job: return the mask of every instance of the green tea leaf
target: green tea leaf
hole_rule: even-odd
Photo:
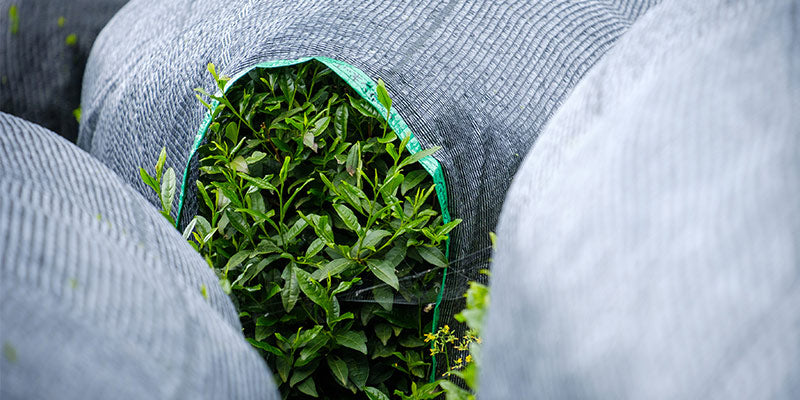
[[[281,182],[285,182],[288,174],[289,166],[292,157],[286,156],[283,163],[279,173],[279,178]]]
[[[312,129],[312,132],[314,136],[319,136],[326,130],[330,123],[331,119],[328,115],[325,117],[321,118],[314,122],[314,125]]]
[[[332,205],[339,216],[348,228],[352,231],[357,233],[361,231],[361,226],[357,218],[351,209],[344,205],[340,204]]]
[[[439,146],[434,146],[434,147],[427,149],[422,150],[409,156],[403,160],[400,164],[401,167],[403,167],[417,162],[424,158],[433,154],[440,150],[442,148]]]
[[[351,106],[364,116],[378,120],[382,120],[382,117],[366,100],[354,98],[348,94],[347,96],[349,99]]]
[[[184,240],[188,240],[197,223],[197,217],[194,217],[186,227],[183,232],[182,236]]]
[[[306,258],[310,258],[314,256],[320,252],[324,247],[325,243],[322,239],[318,238],[317,238],[310,244],[306,251],[305,256]]]
[[[345,331],[336,336],[335,339],[336,343],[342,346],[356,350],[364,354],[367,354],[366,337],[364,332],[358,331]]]
[[[328,189],[329,189],[332,194],[337,194],[338,196],[338,191],[337,189],[333,184],[323,173],[319,173],[320,178]]]
[[[234,283],[234,285],[241,283],[244,284],[248,282],[252,279],[262,271],[274,261],[281,257],[278,255],[273,255],[260,261],[256,264],[248,264],[245,270]],[[279,287],[273,283],[272,288],[270,292],[266,297],[271,297],[279,291],[281,287]]]
[[[349,281],[340,282],[336,289],[333,290],[331,294],[334,295],[341,293],[348,290],[352,285],[357,283],[361,281],[360,277]]]
[[[216,208],[220,210],[224,209],[226,205],[231,204],[241,209],[242,205],[238,195],[233,189],[226,185],[218,184],[215,181],[214,185],[217,190],[217,195]]]
[[[209,210],[213,212],[215,209],[214,204],[211,200],[202,182],[198,180],[196,183],[199,192]]]
[[[249,174],[249,170],[247,162],[243,156],[237,156],[230,162],[229,167],[234,170],[241,173],[245,174]]]
[[[278,81],[281,90],[289,103],[289,107],[293,107],[294,100],[295,94],[297,89],[295,85],[295,79],[288,72],[281,75]]]
[[[376,90],[378,100],[384,107],[388,113],[390,109],[392,104],[392,100],[389,95],[386,89],[384,81],[379,78]]]
[[[461,219],[456,219],[442,226],[437,230],[437,234],[440,235],[445,235],[447,234],[459,225],[462,221]]]
[[[406,255],[406,245],[398,244],[388,251],[384,257],[385,261],[394,268],[395,268],[405,259]]]
[[[233,122],[229,122],[226,126],[225,131],[225,137],[229,140],[234,143],[238,143],[239,128],[237,123]]]
[[[399,290],[399,281],[393,266],[384,260],[371,260],[367,260],[367,264],[368,268],[372,271],[374,275],[387,284],[396,290]]]
[[[390,325],[383,323],[378,323],[374,328],[376,336],[380,339],[384,346],[387,344],[392,335],[392,329]]]
[[[329,243],[334,243],[334,236],[330,222],[327,216],[321,216],[319,219],[320,232],[317,232]]]
[[[387,181],[383,184],[380,190],[384,196],[392,196],[396,195],[397,188],[404,182],[404,176],[398,174],[393,177]]]
[[[315,384],[312,378],[310,377],[305,380],[297,386],[298,390],[305,394],[316,398],[318,395]]]
[[[309,377],[313,373],[315,372],[318,366],[316,365],[312,365],[304,368],[296,368],[292,374],[292,376],[289,382],[290,386],[294,386],[298,383]]]
[[[275,361],[276,366],[275,369],[279,376],[282,381],[286,382],[288,378],[292,364],[292,358],[290,354],[289,356],[277,357]]]
[[[416,170],[406,173],[405,179],[402,183],[401,188],[401,193],[404,195],[410,190],[414,188],[430,176],[425,170]]]
[[[162,177],[163,168],[165,164],[167,155],[166,151],[166,147],[162,147],[160,154],[155,167],[156,179],[156,181],[160,182]]]
[[[370,400],[390,400],[390,398],[385,394],[378,389],[373,387],[366,387],[365,386],[364,391],[369,399]]]
[[[445,268],[448,266],[447,260],[443,253],[438,248],[421,246],[415,248],[420,255],[420,256],[428,262],[438,267]]]
[[[342,141],[346,140],[347,136],[347,127],[349,114],[348,107],[343,104],[338,107],[335,112],[334,125],[334,129],[335,133]]]
[[[275,214],[275,210],[271,210],[267,213],[260,212],[254,209],[244,208],[236,208],[235,210],[238,212],[242,212],[247,214],[253,217],[256,224],[263,222],[270,219]]]
[[[245,173],[236,174],[251,183],[255,186],[259,188],[273,191],[277,192],[279,190],[265,179],[250,176]]]
[[[327,321],[328,326],[329,326],[332,330],[336,323],[346,320],[350,319],[354,319],[354,316],[352,312],[348,312],[346,313],[341,315],[341,316],[333,318],[328,318]]]
[[[395,296],[391,289],[384,286],[373,288],[373,295],[376,302],[387,311],[391,311],[393,309],[393,305]]]
[[[344,258],[338,258],[329,262],[318,270],[313,272],[312,278],[319,281],[325,279],[329,276],[334,276],[339,274],[355,266],[357,264],[352,260]]]
[[[395,145],[392,143],[387,143],[385,147],[386,152],[392,157],[392,160],[396,162],[399,157],[395,149]]]
[[[414,336],[404,336],[397,341],[401,346],[409,348],[415,348],[425,346],[425,342],[418,337]]]
[[[268,352],[277,356],[284,356],[284,353],[279,349],[265,342],[255,340],[251,338],[246,338],[247,341],[254,347]]]
[[[265,158],[267,154],[260,151],[255,151],[245,159],[247,164],[254,164],[260,161]]]
[[[158,182],[151,176],[147,173],[145,169],[140,167],[139,169],[140,175],[141,178],[144,183],[153,189],[156,193],[160,193],[159,186]]]
[[[289,229],[286,234],[285,239],[288,243],[293,241],[308,225],[305,220],[301,218],[296,221]]]
[[[252,236],[251,235],[247,221],[245,217],[240,213],[235,211],[228,208],[225,212],[231,225],[238,231],[248,237]]]
[[[252,251],[248,249],[239,251],[232,256],[230,258],[226,264],[225,269],[226,273],[229,269],[230,270],[235,268],[247,259],[251,255]]]
[[[320,334],[322,330],[322,325],[315,325],[313,328],[302,331],[299,335],[297,335],[296,339],[292,347],[298,349],[303,347],[311,341],[316,338],[316,336]]]
[[[345,181],[341,181],[339,185],[343,192],[347,193],[356,203],[359,199],[368,200],[368,198],[362,190],[357,187],[352,185]]]
[[[361,244],[362,248],[370,249],[374,251],[378,244],[385,238],[392,235],[389,231],[383,230],[369,230],[366,234],[362,243]]]
[[[259,254],[264,254],[281,253],[283,250],[276,245],[275,243],[268,239],[262,239],[256,247],[254,253]],[[274,213],[274,211],[272,210],[269,212]]]
[[[165,214],[170,214],[172,208],[172,204],[175,196],[176,190],[176,179],[174,170],[172,168],[168,168],[164,174],[163,180],[161,183],[160,197],[162,205],[162,208]]]
[[[382,137],[377,139],[378,143],[386,144],[397,139],[397,135],[392,131],[391,130],[387,130],[385,135]]]
[[[264,199],[260,192],[251,187],[252,188],[248,188],[248,193],[246,197],[246,204],[253,210],[262,213],[266,213],[266,206],[264,202]],[[269,211],[274,211],[273,209]]]
[[[231,291],[231,285],[229,280],[225,278],[221,278],[223,279],[220,279],[219,283],[222,289],[226,294],[230,295]]]
[[[340,384],[346,386],[348,378],[348,368],[346,363],[342,360],[336,357],[328,357],[327,362],[331,372]]]
[[[309,363],[320,356],[319,350],[328,343],[329,339],[329,335],[316,335],[300,352],[300,356],[295,366],[300,367]]]
[[[300,290],[311,300],[329,313],[332,311],[332,305],[330,300],[327,296],[327,293],[320,283],[313,279],[311,275],[299,268],[296,268],[296,275]]]
[[[346,169],[349,175],[352,176],[356,173],[360,160],[360,144],[356,142],[356,144],[352,146],[348,154],[346,165]]]
[[[351,206],[360,213],[364,213],[363,206],[362,208],[360,194],[363,194],[363,191],[351,185],[344,181],[340,181],[339,185],[341,189],[338,193],[340,193],[342,199],[344,200]],[[363,198],[366,198],[365,194]]]
[[[283,276],[285,283],[281,291],[281,295],[282,303],[286,312],[291,312],[299,298],[300,289],[296,272],[297,269],[294,265],[294,263],[290,263],[286,268]]]
[[[303,144],[307,147],[309,147],[315,154],[318,150],[318,146],[315,140],[314,132],[310,130],[309,130],[304,133],[303,138]]]
[[[355,357],[352,356],[344,358],[349,370],[349,380],[361,390],[363,390],[369,376],[369,364],[365,357]]]

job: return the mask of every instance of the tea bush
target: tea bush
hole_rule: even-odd
[[[323,65],[315,61],[288,67],[252,70],[224,91],[228,78],[218,76],[212,64],[208,66],[220,90],[215,96],[199,90],[211,103],[198,96],[209,110],[211,121],[204,143],[199,149],[200,177],[196,184],[201,204],[185,233],[218,274],[222,286],[237,304],[247,340],[265,356],[285,397],[351,398],[360,391],[372,399],[383,399],[395,390],[420,393],[414,398],[432,398],[436,384],[422,385],[430,371],[429,353],[423,336],[432,330],[431,305],[440,289],[441,271],[447,266],[446,245],[448,235],[461,221],[444,222],[440,214],[432,178],[417,162],[438,150],[433,148],[410,154],[405,151],[409,136],[400,140],[386,123],[386,118]],[[148,175],[152,187],[168,202],[175,176],[167,174],[172,186]],[[377,87],[377,97],[387,111],[392,102],[381,80]],[[163,206],[166,216],[171,207]]]

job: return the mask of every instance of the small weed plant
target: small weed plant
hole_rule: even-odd
[[[431,355],[441,354],[445,357],[447,370],[443,375],[443,379],[438,381],[439,386],[443,389],[447,400],[475,400],[475,394],[478,390],[478,380],[480,365],[481,336],[490,300],[489,288],[485,285],[478,282],[470,282],[470,286],[465,294],[466,300],[466,308],[460,313],[455,315],[456,320],[467,325],[467,329],[465,335],[459,338],[451,330],[448,325],[439,328],[437,332],[426,334],[425,341],[433,343],[430,350]],[[464,355],[452,361],[448,358],[448,346],[457,351],[451,353]],[[455,382],[454,377],[460,379],[469,390],[464,389]],[[488,274],[484,269],[483,273]]]

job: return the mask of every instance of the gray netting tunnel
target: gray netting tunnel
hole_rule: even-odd
[[[73,114],[80,104],[81,82],[87,59],[96,36],[111,18],[128,0],[0,0],[0,111],[12,114],[42,125],[72,141],[76,140],[78,133],[78,122]]]
[[[354,65],[374,79],[384,79],[398,111],[424,147],[438,145],[444,148],[436,157],[445,169],[451,215],[465,220],[453,233],[449,256],[454,262],[448,275],[445,297],[457,300],[441,308],[445,317],[455,313],[468,280],[481,278],[476,272],[488,264],[490,242],[488,232],[493,231],[506,190],[520,161],[552,113],[574,85],[654,1],[518,1],[508,2],[416,0],[411,2],[315,1],[133,1],[120,12],[98,38],[88,63],[82,99],[84,113],[78,143],[154,203],[157,199],[142,183],[137,172],[139,166],[154,164],[162,146],[168,147],[168,165],[183,172],[193,140],[205,113],[192,90],[199,86],[213,92],[213,81],[205,67],[211,61],[222,74],[232,76],[261,62],[322,55]],[[190,190],[181,220],[189,221],[196,211],[196,194]],[[194,182],[197,176],[195,162],[187,181]]]
[[[688,0],[661,3],[644,16],[583,79],[550,122],[526,158],[507,196],[498,230],[499,247],[494,257],[491,304],[485,336],[481,399],[585,398],[602,399],[800,399],[800,142],[800,5],[794,0],[697,2]]]
[[[235,309],[206,263],[150,204],[95,159],[46,129],[0,112],[0,185],[4,188],[0,196],[0,327],[3,354],[0,360],[0,397],[7,399],[53,399],[106,398],[139,399],[182,398],[218,399],[223,398],[277,399],[277,392],[264,362],[243,338]],[[207,299],[202,296],[201,286],[206,288]]]

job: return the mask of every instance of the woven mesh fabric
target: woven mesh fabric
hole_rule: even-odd
[[[12,114],[42,125],[74,142],[78,136],[78,123],[72,111],[79,107],[81,83],[86,61],[95,38],[106,23],[128,0],[0,0],[0,111]],[[12,5],[16,5],[19,25],[17,32],[13,34],[9,11]],[[67,44],[67,36],[74,33],[77,41],[74,45]],[[59,17],[64,17],[63,26],[59,26]]]
[[[0,210],[0,340],[4,349],[0,362],[0,397],[5,399],[86,398],[243,398],[278,399],[269,369],[243,338],[236,311],[207,264],[154,208],[104,166],[62,138],[34,124],[0,112]],[[201,293],[201,284],[206,286],[207,300]]]
[[[580,398],[611,399],[797,399],[800,392],[800,175],[800,4],[796,0],[679,2],[662,3],[641,18],[575,88],[526,157],[510,189],[498,227],[498,249],[494,256],[491,303],[485,336],[481,397],[489,399]]]
[[[424,147],[439,145],[444,149],[435,156],[444,167],[451,215],[465,221],[452,233],[450,260],[461,259],[490,246],[488,231],[493,230],[507,188],[519,162],[557,106],[582,75],[654,1],[459,1],[419,0],[400,2],[366,2],[359,0],[321,2],[316,0],[284,1],[134,0],[119,14],[98,39],[88,62],[82,97],[84,116],[78,143],[142,193],[148,192],[137,174],[137,166],[154,164],[162,145],[168,148],[167,164],[179,169],[185,166],[191,144],[205,112],[192,90],[199,86],[213,92],[214,84],[205,66],[212,61],[223,74],[231,76],[259,62],[308,56],[325,56],[344,61],[385,82],[396,108]],[[472,263],[460,263],[465,273],[448,273],[446,297],[459,298],[466,288],[466,280],[479,278],[476,272],[488,264],[488,250]],[[181,221],[189,222],[196,211],[196,194],[190,189]],[[196,168],[192,168],[189,183],[196,179]],[[149,201],[157,202],[155,195],[147,194]]]

